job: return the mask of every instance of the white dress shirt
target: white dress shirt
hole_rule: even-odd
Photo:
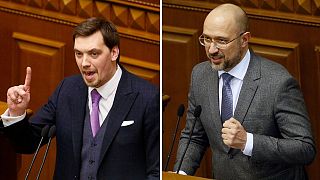
[[[121,68],[118,66],[117,65],[117,70],[113,77],[106,83],[102,86],[98,88],[95,88],[99,93],[102,96],[99,102],[99,120],[100,126],[102,125],[110,110],[113,104],[117,89],[119,82],[121,78],[122,72]],[[90,115],[92,110],[92,105],[91,92],[94,88],[93,87],[89,87],[88,90],[88,104],[90,112]]]
[[[232,90],[233,100],[233,115],[237,104],[238,100],[241,89],[243,82],[243,80],[247,71],[249,65],[250,59],[250,52],[248,49],[244,57],[240,62],[239,64],[238,64],[228,72],[228,73],[234,77],[231,81],[230,84]],[[247,133],[247,141],[245,147],[243,151],[244,154],[250,156],[252,155],[253,143],[253,137],[252,133]],[[218,71],[219,79],[219,105],[220,113],[221,115],[221,110],[222,92],[223,80],[221,77],[221,75],[226,72],[222,70]]]

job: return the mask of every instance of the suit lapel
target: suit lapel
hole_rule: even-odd
[[[209,118],[214,124],[213,128],[214,127],[217,127],[219,133],[222,128],[221,120],[220,116],[219,107],[219,83],[218,72],[212,69],[210,63],[206,70],[208,75],[206,76],[208,79],[208,80],[204,82],[209,82],[208,86],[207,94],[208,92],[207,97],[209,97],[209,103],[210,111],[212,116],[213,117]]]
[[[122,69],[122,76],[119,83],[115,98],[114,103],[109,113],[109,118],[107,126],[105,132],[101,149],[99,164],[99,167],[107,151],[115,136],[119,130],[123,121],[130,110],[132,105],[137,97],[138,93],[136,93],[132,92],[131,80],[129,76],[129,74],[123,67]]]
[[[251,50],[251,57],[248,69],[243,81],[243,82],[236,108],[235,110],[234,117],[242,124],[247,113],[251,103],[255,95],[256,91],[257,90],[259,81],[257,81],[261,76],[261,71],[260,73],[261,65],[261,60],[255,56],[255,55]]]
[[[87,103],[88,89],[82,79],[81,78],[81,82],[76,82],[80,85],[74,89],[77,89],[71,93],[70,98],[72,101],[70,102],[72,121],[72,140],[74,153],[75,165],[77,166],[81,164],[81,151],[82,147],[83,131],[85,115]],[[80,167],[75,168],[80,170]]]
[[[208,133],[209,136],[212,133],[216,133],[210,136],[219,137],[221,136],[221,133],[222,125],[219,107],[219,80],[218,73],[217,71],[212,69],[210,64],[205,71],[207,71],[206,76],[209,79],[205,82],[209,82],[208,87],[207,85],[208,89],[205,91],[209,94],[206,95],[209,97],[209,101],[210,113],[211,117],[209,117],[209,122],[211,127],[215,127],[216,131]],[[220,144],[221,144],[221,148],[226,152],[228,152],[230,148],[227,146],[221,141]]]
[[[210,122],[208,123],[212,124],[213,123],[212,127],[216,127],[216,134],[212,135],[219,138],[221,135],[222,124],[221,119],[219,107],[219,81],[218,72],[212,69],[210,64],[209,68],[207,68],[208,73],[204,73],[209,75],[207,76],[209,84],[208,85],[207,96],[209,97],[209,101],[210,105],[209,104],[211,115],[213,117],[209,117]],[[228,152],[229,150],[228,146],[224,145],[222,141],[221,142],[221,147],[225,150],[223,151]]]

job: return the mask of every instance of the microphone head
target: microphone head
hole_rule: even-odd
[[[181,103],[177,111],[177,115],[180,117],[183,116],[185,109],[184,105],[182,104]]]
[[[46,125],[46,126],[42,128],[41,135],[41,137],[46,137],[48,134],[50,126],[48,125]]]
[[[56,131],[56,127],[54,124],[52,127],[51,125],[48,135],[48,137],[51,138],[55,135]]]
[[[197,105],[199,106],[196,106],[194,113],[194,115],[197,119],[200,115],[202,110],[201,105]]]

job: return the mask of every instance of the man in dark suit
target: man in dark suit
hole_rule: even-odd
[[[316,153],[314,141],[312,135],[308,116],[301,91],[297,82],[281,65],[258,56],[247,47],[250,37],[248,30],[248,19],[245,12],[239,7],[231,4],[223,4],[210,12],[204,22],[203,33],[199,38],[200,44],[204,46],[209,60],[196,65],[193,69],[188,99],[188,109],[186,126],[181,135],[177,156],[177,160],[174,168],[176,172],[188,140],[189,133],[194,122],[195,126],[189,147],[183,160],[180,173],[193,175],[199,166],[205,150],[210,146],[212,154],[213,177],[217,179],[243,179],[247,180],[266,179],[308,179],[303,166],[312,162]],[[194,116],[195,107],[202,105],[202,112],[198,120]]]
[[[74,49],[76,62],[81,74],[66,78],[62,81],[48,101],[37,113],[28,120],[25,112],[30,100],[31,68],[27,68],[25,84],[9,88],[7,95],[8,110],[2,116],[4,126],[3,130],[13,143],[19,153],[30,153],[34,152],[40,139],[41,129],[46,125],[56,125],[56,132],[57,152],[54,179],[110,179],[114,180],[137,179],[159,179],[160,132],[159,128],[160,124],[160,97],[158,89],[146,81],[130,73],[119,64],[119,36],[114,25],[104,19],[96,18],[91,18],[76,26],[74,33]]]

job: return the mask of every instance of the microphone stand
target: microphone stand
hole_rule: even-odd
[[[185,149],[182,155],[178,168],[176,173],[179,174],[180,169],[182,165],[182,162],[187,150],[189,145],[191,141],[191,137],[195,126],[196,122],[200,115],[202,110],[200,105],[199,105],[195,108],[194,115],[195,119],[192,125],[191,132],[190,130],[188,141]]]
[[[35,161],[37,155],[41,146],[41,144],[45,136],[46,137],[48,135],[49,127],[49,125],[47,125],[43,128],[42,129],[41,134],[41,138],[35,153],[33,157],[32,161],[25,177],[25,180],[27,180],[32,168]]]
[[[37,180],[39,179],[42,169],[46,159],[49,148],[52,138],[55,134],[56,130],[56,126],[54,125],[52,126],[51,127],[48,134],[49,139],[46,149],[41,165],[37,176],[36,179]]]
[[[179,125],[180,120],[184,113],[185,108],[183,104],[182,103],[179,107],[177,112],[178,118],[177,122],[173,136],[172,142],[170,148],[167,158],[167,159],[164,171],[167,171],[167,168],[171,157],[172,149],[173,151],[173,146],[175,141],[176,135]]]

